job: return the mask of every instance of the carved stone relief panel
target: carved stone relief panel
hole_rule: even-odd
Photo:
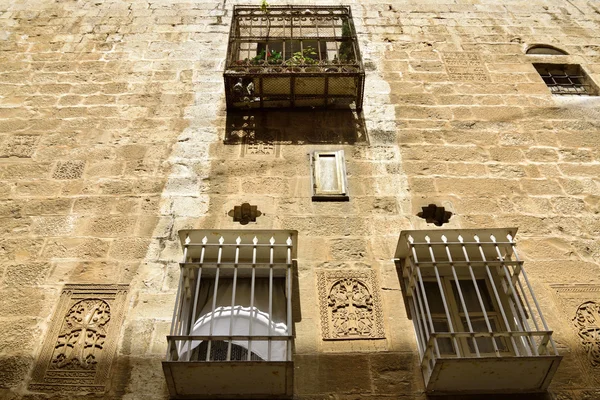
[[[452,80],[465,81],[488,82],[490,79],[486,68],[479,55],[479,54],[471,52],[443,52],[443,58],[449,78]]]
[[[369,339],[381,339],[385,337],[382,308],[378,287],[374,272],[370,270],[363,271],[355,270],[323,270],[317,272],[317,281],[319,296],[321,323],[323,339],[328,340]]]
[[[592,366],[596,367],[600,366],[600,302],[594,301],[586,301],[579,306],[576,311],[573,320],[575,326],[582,344],[585,349]]]
[[[29,386],[30,391],[52,391],[103,392],[105,387],[116,348],[123,316],[126,296],[128,291],[128,285],[65,285],[63,290],[49,330],[45,340]]]
[[[570,320],[585,353],[587,357],[586,363],[596,368],[600,368],[600,285],[578,284],[580,285],[567,285],[557,284],[551,287],[556,290],[563,305],[563,310]]]

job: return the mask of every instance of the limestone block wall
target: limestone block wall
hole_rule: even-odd
[[[74,398],[163,399],[168,397],[161,367],[178,282],[181,253],[177,231],[184,228],[299,230],[297,303],[295,307],[295,397],[299,399],[425,399],[412,323],[407,318],[392,257],[401,229],[436,229],[415,215],[432,202],[454,212],[447,228],[519,227],[517,237],[527,270],[564,359],[545,399],[600,399],[599,361],[582,344],[574,318],[581,303],[600,300],[599,278],[600,119],[598,98],[552,96],[531,63],[548,62],[579,64],[600,84],[600,6],[585,0],[484,1],[331,1],[351,5],[367,73],[363,113],[276,112],[250,114],[262,142],[238,134],[239,118],[225,112],[222,77],[231,8],[243,2],[103,1],[50,2],[27,0],[0,2],[0,300],[0,399]],[[54,392],[32,388],[47,337],[66,284],[127,284],[123,323],[115,342],[115,355],[103,392]],[[340,271],[374,272],[385,336],[381,339],[322,341],[318,273]],[[312,202],[308,153],[318,150],[345,150],[350,202]],[[257,206],[263,215],[246,227],[234,222],[227,212],[245,201]],[[543,42],[567,50],[568,56],[525,56],[527,46]]]

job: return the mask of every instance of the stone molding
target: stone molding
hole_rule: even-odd
[[[375,274],[372,270],[361,271],[357,270],[319,270],[317,274],[317,281],[320,311],[322,335],[324,340],[373,339],[384,339],[385,335],[382,306]]]
[[[66,284],[63,289],[49,329],[40,354],[33,372],[29,390],[47,392],[104,392],[111,366],[115,354],[123,318],[129,285],[81,284]]]

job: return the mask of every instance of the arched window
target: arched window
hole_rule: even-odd
[[[560,49],[554,46],[543,44],[537,44],[531,46],[526,50],[526,54],[531,55],[569,55],[566,51]]]

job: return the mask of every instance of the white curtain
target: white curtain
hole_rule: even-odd
[[[265,278],[255,279],[254,298],[253,307],[251,307],[251,279],[245,278],[238,278],[236,282],[235,304],[232,308],[233,279],[219,279],[215,307],[213,312],[214,280],[202,280],[198,296],[197,312],[189,335],[209,335],[212,326],[212,336],[242,335],[250,336],[250,326],[252,326],[252,335],[265,336],[270,335],[274,336],[287,335],[286,312],[285,279],[278,278],[273,280],[272,297],[272,313],[269,318],[269,280]],[[271,341],[270,361],[286,361],[287,341],[283,340]],[[267,340],[252,340],[250,351],[264,360],[268,360],[269,352],[269,345]],[[185,344],[180,353],[180,359],[187,359],[187,353],[200,345],[201,341],[193,341],[190,348]],[[248,340],[234,340],[233,343],[246,349],[250,348]]]

